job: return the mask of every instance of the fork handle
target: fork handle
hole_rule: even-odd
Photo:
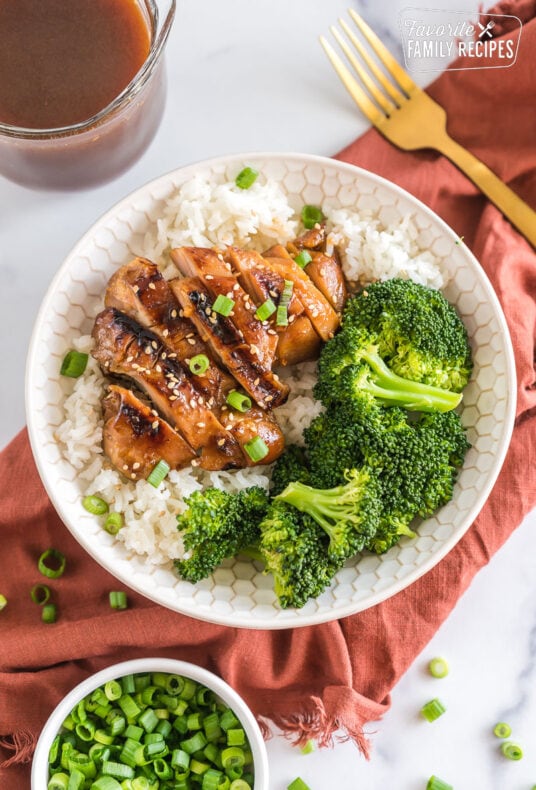
[[[469,177],[480,190],[510,221],[531,244],[536,248],[536,213],[514,192],[491,171],[485,164],[446,134],[440,141],[435,141],[434,147],[450,160]]]

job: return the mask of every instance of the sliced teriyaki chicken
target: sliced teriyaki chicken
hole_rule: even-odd
[[[262,298],[255,303],[254,297],[243,288],[222,255],[211,249],[192,247],[182,247],[171,250],[170,257],[185,277],[198,277],[214,300],[220,295],[231,299],[234,303],[230,317],[242,334],[243,341],[251,347],[261,365],[267,370],[271,370],[274,362],[277,343],[277,334],[269,326],[267,322],[263,322],[255,317],[256,310],[268,297]]]
[[[331,304],[337,313],[341,313],[347,298],[347,290],[345,278],[342,269],[338,252],[335,248],[329,254],[327,250],[327,233],[324,224],[307,231],[293,241],[287,244],[287,249],[293,259],[302,250],[307,250],[313,259],[306,267],[306,272],[316,286]]]
[[[133,480],[146,479],[159,461],[163,460],[173,469],[179,469],[189,464],[196,458],[196,454],[180,434],[173,430],[169,424],[159,416],[157,412],[141,400],[130,390],[118,385],[110,385],[103,401],[104,429],[103,434],[103,446],[104,452],[116,468],[126,477]]]
[[[203,391],[211,406],[224,402],[226,392],[234,386],[234,380],[215,364],[206,345],[195,331],[192,323],[181,315],[182,310],[167,281],[162,275],[156,265],[147,259],[138,257],[118,269],[110,279],[105,294],[105,306],[115,308],[151,330],[176,354],[179,361],[188,364],[191,358],[199,354],[204,354],[209,361],[208,369],[196,379],[196,386]]]
[[[293,290],[288,307],[288,325],[284,327],[271,326],[277,333],[276,361],[283,365],[292,364],[317,357],[319,352],[321,343],[320,338],[304,311],[303,305]],[[243,285],[253,298],[261,303],[270,297],[276,305],[284,288],[284,278],[257,252],[233,247],[229,247],[225,255],[236,270]]]
[[[247,466],[263,464],[269,464],[276,460],[284,450],[285,442],[281,429],[271,414],[253,405],[246,413],[242,413],[225,406],[220,415],[220,419],[224,422],[225,427],[235,437],[242,449],[246,443],[258,436],[263,440],[269,451],[267,455],[258,462],[253,462],[245,450],[244,452]]]
[[[107,372],[129,377],[147,394],[160,414],[179,432],[183,435],[189,445],[199,453],[199,461],[202,468],[214,470],[244,466],[243,454],[236,440],[221,424],[206,404],[205,396],[197,389],[187,368],[168,347],[164,345],[154,333],[142,327],[130,317],[113,308],[107,308],[97,316],[93,331],[93,337],[96,342],[92,354]]]
[[[170,281],[170,286],[183,308],[184,316],[190,319],[203,340],[207,342],[214,353],[246,391],[262,408],[269,409],[275,408],[284,402],[288,395],[288,387],[280,382],[277,376],[265,368],[254,351],[244,340],[242,331],[234,322],[234,318],[223,316],[212,309],[214,301],[210,293],[198,277],[175,278]]]

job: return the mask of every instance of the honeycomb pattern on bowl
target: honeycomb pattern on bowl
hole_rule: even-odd
[[[306,155],[264,155],[228,157],[174,171],[133,193],[100,219],[71,252],[50,288],[34,330],[27,369],[27,416],[33,452],[47,492],[68,529],[93,557],[122,582],[166,607],[201,619],[235,626],[274,629],[320,623],[363,610],[400,591],[435,565],[461,538],[484,504],[502,465],[512,430],[515,405],[515,375],[511,345],[504,317],[491,285],[475,258],[453,233],[434,213],[402,189],[366,171],[332,160]],[[411,214],[419,231],[421,241],[433,250],[450,279],[444,293],[455,303],[468,329],[475,364],[473,376],[465,392],[462,416],[472,446],[458,479],[453,500],[421,525],[415,540],[404,539],[384,556],[361,556],[345,564],[328,590],[299,610],[279,608],[268,576],[254,563],[239,559],[226,561],[211,578],[193,586],[177,577],[171,567],[155,567],[136,556],[102,530],[97,519],[80,509],[81,488],[74,468],[62,457],[53,434],[63,418],[61,404],[71,384],[59,376],[60,361],[72,344],[72,338],[90,331],[108,278],[117,267],[140,252],[143,235],[158,217],[164,201],[186,180],[198,171],[223,172],[231,179],[247,163],[279,181],[296,209],[305,202],[331,201],[334,206],[357,207],[385,221]]]

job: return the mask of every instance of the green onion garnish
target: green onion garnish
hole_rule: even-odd
[[[305,755],[312,753],[315,749],[315,742],[312,740],[308,740],[300,749],[301,753]]]
[[[97,496],[93,495],[87,495],[82,501],[82,507],[90,513],[94,515],[103,515],[109,511],[109,507],[105,500]]]
[[[294,258],[294,262],[303,269],[313,260],[311,255],[307,250],[303,250]]]
[[[61,552],[53,548],[51,548],[43,552],[38,561],[38,568],[41,573],[48,578],[55,579],[61,577],[64,572],[66,565],[66,558]],[[52,567],[48,564],[51,559],[54,564]]]
[[[493,732],[496,737],[504,739],[510,736],[512,731],[510,726],[504,722],[498,722],[495,726]]]
[[[242,189],[247,189],[251,187],[256,180],[259,174],[258,171],[250,167],[246,167],[236,176],[235,181],[236,186]]]
[[[265,321],[277,310],[276,306],[269,297],[257,310],[255,313],[255,317],[260,321]]]
[[[281,293],[277,310],[276,319],[276,326],[288,326],[288,308],[293,292],[293,281],[288,280],[284,280],[284,287]]]
[[[52,775],[47,785],[47,790],[67,790],[69,781],[69,776],[63,772],[59,772]]]
[[[42,621],[45,623],[54,623],[56,620],[57,613],[55,604],[45,604],[42,609]]]
[[[79,352],[71,349],[66,355],[63,360],[60,370],[60,374],[68,377],[77,378],[83,374],[86,368],[89,354]]]
[[[225,317],[229,316],[233,309],[235,304],[234,300],[224,295],[220,294],[217,297],[212,306],[212,310],[217,313]]]
[[[501,743],[501,751],[504,756],[509,759],[515,761],[522,759],[523,755],[523,750],[519,745],[509,741]]]
[[[30,596],[33,602],[39,605],[43,605],[47,603],[50,597],[51,592],[49,586],[42,584],[35,584],[30,591]]]
[[[443,678],[447,676],[449,671],[449,666],[445,659],[438,657],[433,659],[428,663],[428,668],[431,675],[436,678]]]
[[[189,368],[191,373],[195,375],[201,375],[206,372],[209,366],[209,361],[208,357],[204,354],[199,354],[190,359]]]
[[[257,462],[266,457],[269,453],[269,449],[261,437],[258,435],[244,444],[244,449],[253,462]]]
[[[251,399],[246,395],[235,390],[233,390],[226,396],[226,403],[236,410],[242,412],[246,412],[251,408],[252,404]]]
[[[427,721],[432,722],[438,718],[446,712],[446,708],[443,704],[439,699],[435,698],[428,702],[422,707],[421,712],[424,717]]]
[[[287,790],[310,790],[309,786],[299,777],[297,777],[288,785]]]
[[[111,512],[107,517],[104,523],[104,528],[108,533],[115,536],[124,525],[124,519],[122,514],[118,512]]]
[[[453,786],[432,775],[428,781],[426,790],[453,790]]]
[[[111,609],[122,610],[128,608],[128,605],[126,593],[123,591],[111,591],[109,594],[109,601]]]
[[[241,778],[233,780],[228,790],[252,790],[252,786],[245,780]]]
[[[6,606],[8,602],[6,597],[2,594],[0,594],[0,611],[4,609]]]
[[[156,488],[160,485],[170,471],[170,467],[162,458],[152,470],[147,478],[147,482]]]
[[[301,212],[302,223],[306,229],[311,229],[315,227],[315,225],[321,223],[325,218],[321,209],[318,207],[311,205],[304,205]]]

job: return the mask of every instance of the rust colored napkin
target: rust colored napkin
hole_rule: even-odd
[[[41,727],[61,696],[86,676],[114,662],[140,656],[161,655],[196,662],[220,674],[241,693],[261,720],[272,720],[296,740],[314,737],[325,745],[339,727],[367,753],[366,723],[380,718],[389,705],[389,691],[434,634],[480,568],[485,565],[536,502],[536,377],[534,367],[536,312],[536,256],[531,248],[453,165],[432,152],[401,153],[372,130],[340,154],[339,158],[368,168],[400,184],[438,212],[472,248],[491,279],[505,311],[515,349],[519,388],[515,432],[502,472],[484,509],[462,540],[433,570],[402,592],[374,608],[342,620],[303,629],[253,632],[204,623],[172,612],[132,592],[128,611],[114,612],[108,606],[107,593],[118,585],[73,539],[49,503],[33,463],[26,433],[22,432],[0,456],[0,509],[2,552],[0,590],[10,601],[0,616],[0,787],[4,790],[23,790],[29,786],[29,762]],[[446,72],[429,91],[447,109],[451,134],[483,160],[532,205],[536,204],[535,87],[531,64],[536,41],[536,2],[503,3],[499,10],[520,15],[525,23],[516,65],[510,69]],[[65,575],[53,584],[61,615],[56,625],[42,625],[28,590],[40,580],[35,559],[47,546],[61,547],[69,559]]]

